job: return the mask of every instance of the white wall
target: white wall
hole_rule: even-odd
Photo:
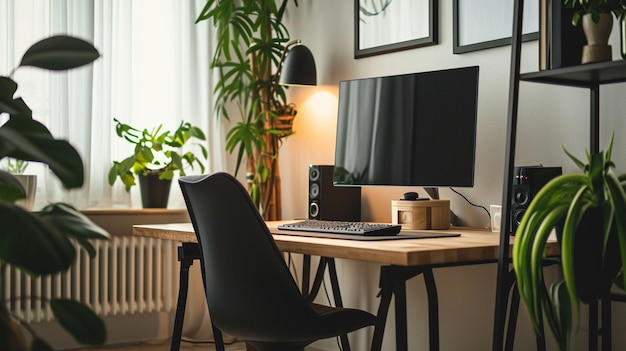
[[[315,88],[294,88],[289,93],[299,110],[295,123],[296,134],[288,138],[282,147],[280,161],[283,191],[283,218],[304,218],[307,213],[307,170],[309,164],[332,164],[333,160],[337,98],[337,85],[340,80],[475,65],[480,65],[480,76],[475,187],[458,189],[473,202],[487,207],[491,204],[500,204],[502,195],[510,58],[510,46],[457,55],[452,54],[452,1],[439,1],[439,45],[359,59],[353,57],[353,0],[301,0],[299,8],[289,7],[286,24],[293,38],[300,38],[313,52],[316,60],[319,86]],[[589,95],[588,90],[528,83],[521,83],[516,165],[561,165],[565,172],[574,171],[574,167],[561,150],[561,145],[582,158],[589,139]],[[459,268],[446,268],[434,270],[440,294],[441,350],[486,350],[491,348],[495,290],[495,264]],[[378,265],[341,260],[338,267],[345,305],[366,308],[374,312],[379,301],[374,297],[378,290]],[[626,106],[624,84],[601,87],[601,149],[605,147],[612,130],[617,134],[613,158],[620,173],[626,169],[625,141],[619,138],[626,130],[620,113]],[[410,350],[425,349],[427,330],[425,297],[421,277],[408,283]],[[363,220],[391,221],[390,200],[399,198],[408,188],[372,187],[363,189]],[[473,226],[486,227],[489,222],[485,213],[468,205],[464,200],[446,189],[441,189],[441,197],[450,199],[453,211]],[[523,44],[522,73],[538,70],[537,41]],[[522,315],[515,350],[534,349],[534,337],[528,326],[526,315]],[[390,317],[383,349],[393,349],[393,321]],[[370,334],[360,331],[352,349],[363,350]],[[619,58],[619,33],[615,28],[611,39],[615,59]],[[623,321],[626,311],[618,303],[614,308],[614,322]],[[626,340],[616,332],[620,327],[617,323],[614,327],[614,346],[626,345]],[[322,349],[335,349],[334,342],[318,344]],[[581,340],[586,340],[585,321],[581,326]],[[583,350],[587,342],[578,343]]]

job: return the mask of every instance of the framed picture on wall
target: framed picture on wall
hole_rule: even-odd
[[[492,0],[453,0],[453,53],[458,54],[502,46],[510,45],[513,25],[514,1]],[[522,41],[538,40],[539,35],[539,1],[524,1],[524,8],[523,32]]]
[[[359,58],[437,44],[438,36],[438,0],[354,0],[354,58]]]

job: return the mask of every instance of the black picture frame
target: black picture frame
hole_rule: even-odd
[[[497,37],[491,38],[487,40],[461,43],[461,38],[460,31],[462,27],[461,23],[467,17],[471,18],[472,14],[464,14],[460,13],[460,8],[459,4],[461,0],[453,0],[453,54],[460,54],[503,46],[511,45],[511,36]],[[538,27],[539,29],[539,11],[537,7],[536,11],[524,11],[524,22],[533,26],[533,29],[525,31],[522,36],[522,41],[527,41],[538,40],[539,36]],[[489,26],[498,25],[499,21],[486,21],[482,20],[471,24],[482,27],[476,28],[479,32],[483,31],[486,33],[499,32],[493,29],[502,29]],[[489,11],[490,6],[483,6],[480,8],[475,9],[483,14]],[[512,33],[513,13],[512,11],[507,21]],[[525,2],[525,6],[538,6],[538,1]],[[502,0],[482,0],[486,3],[491,1],[496,2],[502,2]]]
[[[361,20],[360,16],[361,12],[361,5],[375,0],[354,0],[354,55],[355,59],[405,50],[438,44],[438,0],[395,0],[396,1],[410,1],[415,3],[420,2],[422,6],[427,4],[428,8],[428,13],[425,17],[428,21],[428,33],[419,33],[414,38],[397,42],[391,42],[374,46],[361,46]],[[389,3],[394,0],[383,0],[378,2],[382,3],[386,1]],[[407,17],[413,14],[407,13]],[[383,29],[382,33],[386,32]]]

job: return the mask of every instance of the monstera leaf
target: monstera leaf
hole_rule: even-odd
[[[66,70],[82,66],[90,63],[99,57],[98,51],[89,43],[80,39],[68,36],[59,35],[44,39],[32,45],[25,53],[21,61],[20,66],[32,66],[50,70]]]
[[[0,171],[0,221],[3,225],[0,231],[0,291],[4,291],[2,276],[8,267],[14,267],[31,276],[51,275],[65,271],[74,263],[76,255],[75,241],[94,258],[96,251],[90,241],[96,239],[107,239],[110,235],[68,204],[52,204],[37,212],[27,211],[15,205],[15,201],[24,197],[24,189],[10,173]],[[69,189],[82,187],[84,180],[83,162],[78,152],[68,141],[56,139],[44,125],[33,119],[32,112],[23,99],[15,97],[18,84],[9,77],[0,77],[0,114],[5,113],[10,117],[0,128],[0,160],[9,157],[19,160],[45,163],[61,181],[64,187]],[[89,64],[99,57],[98,51],[89,43],[80,39],[66,36],[55,36],[36,43],[24,54],[19,67],[30,66],[51,70],[65,70]],[[86,344],[102,344],[106,338],[106,329],[100,318],[81,302],[69,300],[51,300],[50,306],[61,326],[80,342]],[[53,349],[30,328],[23,328],[18,325],[26,323],[11,316],[5,301],[0,299],[0,350],[30,351],[48,351]],[[32,334],[28,346],[24,334],[24,330]]]
[[[55,139],[50,133],[47,128],[40,123],[30,118],[21,115],[13,117],[0,128],[0,155],[22,160],[46,163],[67,189],[82,187],[84,180],[84,174],[83,163],[77,150],[67,141]]]

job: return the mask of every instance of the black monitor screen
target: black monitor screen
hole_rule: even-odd
[[[472,187],[474,183],[478,82],[478,66],[391,76],[341,81],[339,87],[338,115],[335,157],[334,184],[339,185],[386,185],[434,187],[443,186]]]

